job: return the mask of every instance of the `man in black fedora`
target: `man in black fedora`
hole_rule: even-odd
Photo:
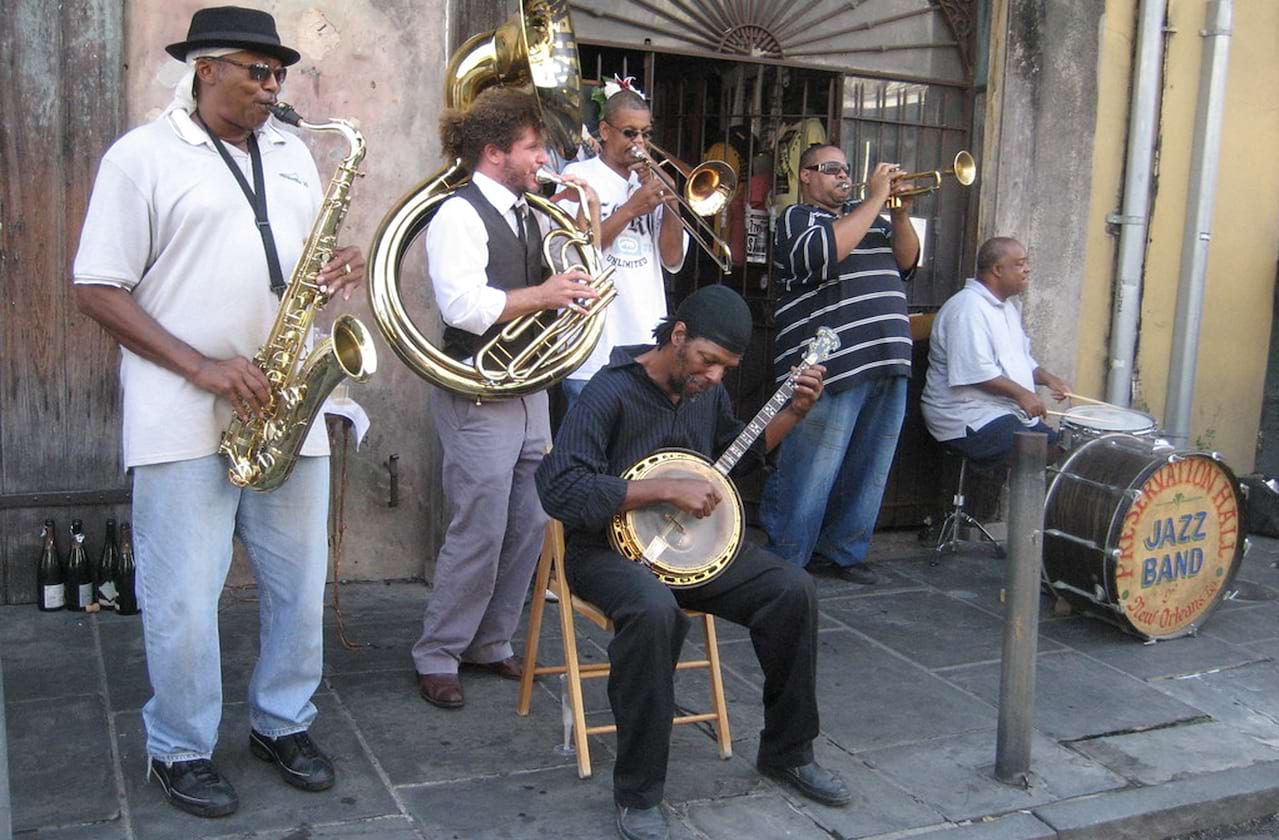
[[[239,807],[236,791],[211,763],[223,707],[217,605],[230,566],[233,534],[241,539],[259,584],[260,654],[247,689],[249,748],[297,788],[314,792],[334,786],[335,767],[307,735],[317,712],[311,698],[321,679],[323,594],[327,568],[328,448],[323,423],[312,428],[288,483],[268,493],[244,491],[230,484],[217,445],[233,414],[246,418],[265,408],[272,394],[264,373],[250,361],[271,330],[285,281],[300,256],[321,205],[324,185],[303,142],[271,123],[269,110],[299,53],[281,44],[272,15],[256,10],[220,6],[195,13],[186,40],[167,46],[168,53],[188,66],[170,105],[159,118],[128,133],[109,149],[99,167],[74,266],[76,303],[122,344],[124,463],[133,473],[133,514],[138,588],[152,697],[143,709],[150,769],[172,805],[200,817],[224,816]],[[347,296],[362,280],[365,259],[355,247],[339,247],[317,277],[322,289]]]

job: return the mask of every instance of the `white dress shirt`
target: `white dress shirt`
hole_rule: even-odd
[[[452,198],[444,202],[429,225],[426,244],[427,268],[436,301],[443,321],[450,326],[479,335],[496,323],[506,305],[506,293],[487,284],[488,242],[487,231],[477,211],[466,199]],[[484,196],[503,217],[518,237],[517,205],[529,211],[522,193],[518,196],[502,184],[480,172],[474,172],[471,179]],[[541,230],[542,218],[535,213]]]
[[[976,430],[1003,415],[1016,414],[1029,427],[1037,422],[1025,416],[1013,400],[971,386],[1003,376],[1034,393],[1035,387],[1033,375],[1038,366],[1031,354],[1030,342],[1024,331],[1019,311],[1010,300],[1001,301],[980,281],[970,278],[963,289],[945,303],[937,315],[932,328],[927,377],[921,400],[923,415],[930,434],[940,442],[966,437],[968,429]]]

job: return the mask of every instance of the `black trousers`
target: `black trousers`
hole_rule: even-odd
[[[703,587],[672,591],[645,568],[604,547],[575,545],[570,548],[566,570],[573,592],[600,607],[615,624],[615,635],[609,646],[611,670],[607,692],[618,729],[618,756],[614,771],[614,793],[618,805],[636,808],[654,807],[662,800],[674,713],[674,669],[691,622],[681,608],[700,610],[747,627],[765,678],[763,697],[765,716],[757,762],[766,767],[792,767],[812,762],[812,742],[820,730],[815,693],[817,607],[814,586],[808,573],[753,545],[746,545],[725,572]]]

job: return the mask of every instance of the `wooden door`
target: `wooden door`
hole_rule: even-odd
[[[40,525],[47,517],[56,520],[59,549],[67,552],[71,518],[83,518],[90,557],[100,551],[106,517],[127,518],[127,481],[121,466],[118,348],[95,323],[76,311],[69,276],[93,179],[102,154],[124,128],[124,0],[72,0],[56,4],[41,0],[14,0],[0,17],[0,193],[0,363],[0,603],[33,603]]]

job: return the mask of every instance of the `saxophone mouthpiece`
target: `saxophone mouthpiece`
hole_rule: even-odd
[[[278,101],[273,104],[267,106],[268,110],[278,119],[293,126],[299,126],[303,119],[299,113],[288,103],[283,101]]]

